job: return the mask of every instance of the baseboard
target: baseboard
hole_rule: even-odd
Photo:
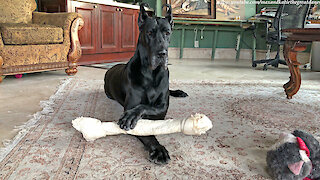
[[[211,57],[212,53],[212,49],[210,48],[184,48],[183,51],[183,58],[202,59],[212,58]],[[227,48],[217,48],[215,52],[215,59],[235,59],[236,55],[236,53],[235,49]],[[179,58],[180,56],[180,48],[175,48],[171,47],[173,48],[169,48],[169,58]],[[240,59],[251,59],[251,50],[246,49],[242,49],[240,52]]]

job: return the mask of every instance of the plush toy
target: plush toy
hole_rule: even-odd
[[[318,141],[310,134],[299,130],[295,130],[292,134],[281,134],[279,140],[276,144],[272,146],[271,150],[267,152],[267,157],[266,159],[269,173],[273,176],[274,179],[281,180],[320,180],[320,145]]]
[[[93,141],[98,138],[103,137],[107,135],[128,134],[142,136],[156,135],[174,133],[181,132],[188,135],[199,135],[203,134],[208,130],[212,128],[212,123],[210,119],[206,116],[202,114],[196,114],[193,116],[192,114],[189,118],[182,120],[169,119],[167,120],[146,120],[142,119],[138,121],[136,126],[133,130],[126,131],[122,129],[114,122],[102,122],[97,119],[86,117],[80,117],[72,121],[73,127],[82,133],[84,138],[88,141]]]

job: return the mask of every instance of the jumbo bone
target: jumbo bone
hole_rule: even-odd
[[[94,141],[94,140],[108,135],[127,134],[142,136],[156,135],[165,134],[176,133],[181,132],[188,135],[199,135],[203,134],[207,131],[212,128],[212,123],[210,119],[206,116],[202,114],[195,114],[186,119],[182,120],[169,119],[167,120],[150,120],[142,119],[138,121],[136,126],[133,130],[126,131],[122,129],[114,122],[102,122],[98,119],[87,117],[80,117],[72,121],[72,124],[74,128],[82,133],[84,138],[88,141]]]

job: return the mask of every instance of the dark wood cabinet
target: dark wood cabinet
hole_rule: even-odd
[[[137,24],[138,16],[136,12],[136,11],[129,9],[126,10],[121,13],[120,23],[122,21],[120,31],[121,29],[121,51],[134,51],[136,46],[136,44],[138,37],[138,26]]]
[[[83,55],[90,54],[95,54],[97,49],[97,34],[96,30],[98,27],[98,22],[97,24],[98,16],[98,11],[97,5],[95,5],[88,3],[84,3],[75,1],[71,1],[70,4],[72,11],[81,14],[85,23],[84,24],[83,28],[79,31],[79,37],[81,46],[83,53]]]
[[[120,37],[118,37],[122,34],[119,32],[121,22],[119,16],[121,16],[121,14],[119,14],[119,8],[111,6],[100,6],[99,13],[99,23],[100,27],[98,29],[99,33],[98,33],[100,41],[99,42],[99,50],[98,48],[99,53],[120,52]]]
[[[72,0],[63,0],[66,4],[67,8],[65,8],[67,12],[76,12],[82,15],[85,23],[83,28],[79,32],[79,37],[83,54],[79,60],[79,64],[88,64],[121,61],[127,61],[133,56],[136,46],[139,32],[137,22],[139,10],[101,4],[97,4],[88,2],[83,2]],[[45,3],[49,0],[39,0],[39,11],[46,11]],[[57,2],[56,6],[56,10],[62,10],[61,6],[66,6],[61,0],[50,0]]]

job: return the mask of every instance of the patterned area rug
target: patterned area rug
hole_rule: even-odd
[[[184,89],[190,96],[186,98],[171,98],[167,118],[183,118],[198,112],[206,114],[213,122],[214,127],[207,134],[200,136],[189,136],[181,134],[174,134],[157,136],[158,140],[167,148],[171,156],[170,164],[163,166],[154,165],[147,160],[147,154],[138,140],[131,136],[125,135],[111,136],[99,139],[94,142],[86,142],[80,133],[71,127],[71,120],[81,116],[88,116],[107,121],[116,121],[122,113],[122,107],[115,102],[106,98],[103,88],[103,81],[87,81],[76,79],[69,79],[62,84],[57,93],[44,103],[44,110],[36,114],[34,119],[30,121],[17,137],[0,152],[0,179],[148,179],[266,179],[270,178],[266,171],[266,151],[276,140],[280,132],[301,129],[311,132],[318,138],[320,137],[320,85],[304,82],[300,91],[292,100],[286,99],[282,88],[282,83],[266,82],[189,82],[171,82],[171,89]]]

